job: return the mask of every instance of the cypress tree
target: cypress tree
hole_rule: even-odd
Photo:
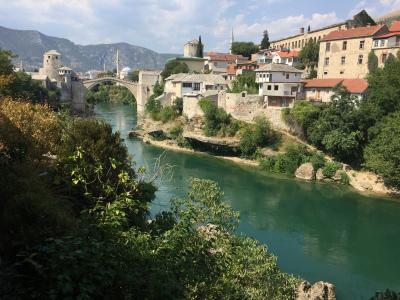
[[[197,50],[196,53],[196,57],[203,58],[203,49],[204,47],[201,40],[201,36],[200,34],[199,39]]]

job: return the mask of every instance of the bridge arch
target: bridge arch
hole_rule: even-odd
[[[136,82],[128,81],[120,79],[113,77],[104,77],[100,78],[86,80],[82,83],[88,91],[92,89],[96,86],[103,83],[113,82],[125,87],[132,93],[136,100],[137,110],[138,113],[144,113],[144,106],[148,96],[149,96],[151,91],[149,88],[142,85]]]

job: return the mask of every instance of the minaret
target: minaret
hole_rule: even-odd
[[[116,58],[116,68],[117,72],[116,76],[118,79],[120,75],[119,68],[119,61],[120,63],[119,58],[119,49],[117,49]]]
[[[232,28],[231,36],[230,47],[230,54],[232,54],[232,47],[234,42],[234,38],[233,27]]]

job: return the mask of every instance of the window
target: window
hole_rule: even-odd
[[[342,48],[343,51],[347,50],[347,41],[343,41]]]
[[[200,89],[200,83],[194,83],[194,89],[195,91],[199,91]]]
[[[341,58],[341,65],[344,65],[346,62],[346,58],[347,57],[343,56]]]
[[[358,64],[362,64],[363,62],[363,55],[359,55],[358,60]]]
[[[57,59],[58,59],[58,56],[54,57]]]
[[[271,90],[271,85],[268,85],[267,90]]]
[[[340,74],[344,74],[344,70],[342,70],[341,69]]]
[[[385,46],[385,41],[383,38],[380,42],[380,46],[383,47]]]
[[[184,88],[192,88],[192,83],[184,82],[182,84],[183,89]]]
[[[214,62],[214,66],[216,67],[218,65],[217,62]]]
[[[364,49],[365,43],[365,42],[363,39],[361,42],[360,40],[359,49]]]
[[[329,42],[327,42],[326,45],[326,52],[329,52],[331,47],[331,43]]]
[[[382,54],[382,63],[386,63],[385,62],[387,58],[387,54]]]
[[[374,42],[374,47],[378,47],[379,46],[379,42],[380,41],[376,40]]]
[[[286,79],[289,79],[289,75],[291,74],[287,73],[286,75]]]
[[[326,71],[325,70],[324,75],[328,75],[328,72]]]
[[[328,66],[329,64],[329,58],[325,58],[325,66]]]
[[[278,85],[274,85],[274,90],[277,91],[279,90],[279,86]]]

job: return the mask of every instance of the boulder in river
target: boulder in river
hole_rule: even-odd
[[[314,169],[312,164],[310,163],[306,163],[299,166],[295,173],[296,178],[297,178],[310,181],[314,179]]]
[[[299,286],[297,289],[296,294],[296,300],[336,300],[335,292],[335,288],[334,285],[326,282],[320,281],[312,285],[308,282],[307,281],[303,281]]]

